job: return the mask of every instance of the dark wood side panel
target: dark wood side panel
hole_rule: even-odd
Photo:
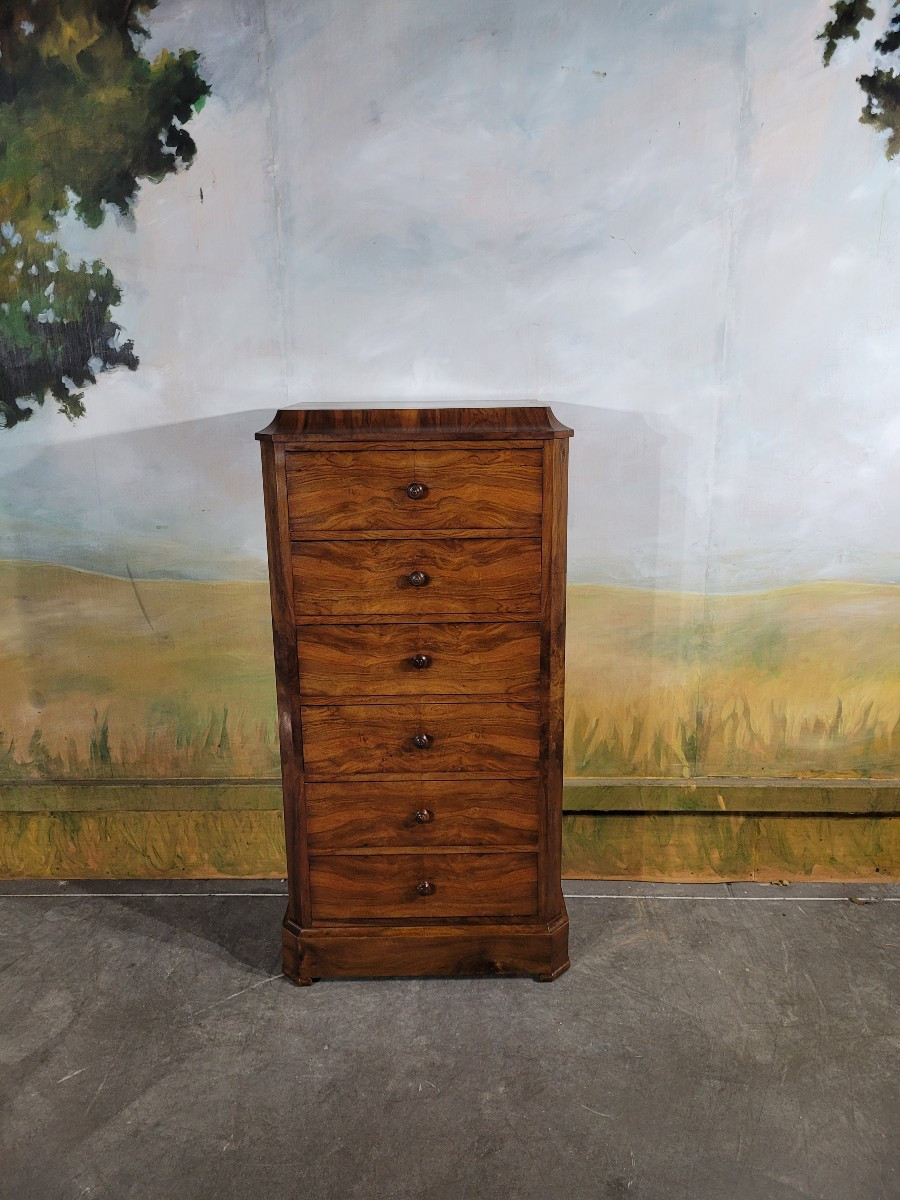
[[[539,538],[514,538],[506,539],[411,539],[400,541],[322,541],[293,543],[294,596],[296,616],[393,614],[414,617],[468,613],[496,615],[508,613],[539,613],[541,543]],[[424,582],[418,587],[412,580],[424,575]]]
[[[545,799],[543,811],[544,823],[541,833],[540,915],[549,921],[566,911],[561,886],[561,845],[563,769],[566,594],[567,476],[568,440],[549,441],[545,446],[544,499],[544,572],[543,605],[544,636],[543,655],[545,672],[542,693],[542,720]]]
[[[433,918],[493,916],[502,917],[523,917],[535,914],[537,901],[537,856],[530,854],[487,853],[467,854],[401,855],[360,855],[310,856],[310,879],[313,921],[379,918]]]
[[[530,777],[537,771],[540,742],[540,712],[538,704],[511,702],[459,703],[424,701],[419,703],[303,706],[305,769],[309,779],[331,780],[343,777],[390,775],[411,775],[423,778],[459,775],[494,777]],[[424,747],[415,746],[413,739],[421,735],[428,740]]]
[[[304,625],[299,628],[298,647],[301,690],[305,698],[346,696],[507,694],[514,697],[537,694],[540,670],[540,627],[537,622],[439,623],[410,623],[396,624]]]
[[[528,532],[540,532],[542,495],[542,455],[540,450],[487,449],[471,451],[451,450],[375,451],[363,450],[287,453],[288,499],[291,529],[295,536],[307,530],[351,531],[373,529],[421,530],[438,529],[513,529]]]
[[[416,779],[386,782],[310,783],[306,789],[309,850],[400,847],[480,846],[493,847],[538,844],[538,780],[478,780],[434,781]]]
[[[305,860],[304,790],[302,732],[289,534],[287,526],[287,504],[284,471],[284,451],[282,446],[263,442],[261,450],[276,683],[276,692],[283,790],[289,897],[288,915],[294,920],[305,921],[309,912],[309,894]]]

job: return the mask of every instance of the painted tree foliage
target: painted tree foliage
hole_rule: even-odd
[[[59,241],[59,218],[69,210],[90,227],[100,226],[110,208],[130,216],[141,180],[159,181],[192,162],[196,147],[185,126],[209,93],[192,50],[164,51],[151,61],[140,52],[148,33],[141,21],[159,0],[2,0],[0,7],[0,427],[9,428],[30,416],[49,394],[70,420],[84,414],[83,390],[100,372],[122,365],[134,370],[139,364],[133,346],[111,316],[121,291],[103,262],[74,262]]]
[[[888,25],[881,37],[875,40],[874,47],[886,64],[867,74],[860,75],[857,80],[866,97],[860,120],[882,132],[887,132],[885,151],[888,158],[894,158],[900,151],[900,77],[894,69],[900,62],[900,0],[895,0]],[[875,10],[867,0],[839,0],[832,7],[833,17],[818,36],[825,41],[824,62],[826,66],[830,63],[839,41],[849,38],[857,41],[861,34],[861,25],[875,18]]]

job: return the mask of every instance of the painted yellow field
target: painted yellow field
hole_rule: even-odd
[[[129,581],[57,566],[16,560],[0,562],[0,775],[273,776],[278,772],[271,632],[267,583],[259,582]]]
[[[744,775],[782,776],[805,775],[894,777],[900,774],[900,586],[818,583],[763,593],[712,597],[592,586],[569,588],[567,659],[567,772],[572,775]]]
[[[570,587],[567,653],[567,774],[580,776],[797,775],[897,777],[900,773],[900,587],[817,584],[760,594],[712,597],[590,586]],[[83,776],[178,777],[233,776],[274,777],[278,770],[267,584],[260,582],[127,581],[57,566],[17,561],[0,562],[0,778]]]

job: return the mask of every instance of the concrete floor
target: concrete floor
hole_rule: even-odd
[[[297,989],[278,975],[279,884],[0,884],[0,1195],[5,1200],[169,1200],[319,1198],[589,1200],[880,1200],[900,1197],[900,1097],[898,1091],[900,888],[623,886],[569,882],[573,969],[552,985],[523,980],[342,982]]]

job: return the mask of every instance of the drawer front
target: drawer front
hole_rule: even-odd
[[[313,855],[310,860],[309,877],[313,920],[368,918],[426,918],[475,916],[520,917],[535,915],[537,900],[537,856],[528,853],[508,854],[480,853],[430,854]]]
[[[538,780],[415,781],[339,783],[308,783],[306,790],[306,825],[310,851],[367,848],[478,846],[497,847],[538,845]]]
[[[540,450],[503,450],[472,450],[307,452],[287,454],[288,509],[292,533],[314,530],[357,531],[361,530],[486,529],[515,529],[532,532],[540,529],[542,505],[542,455]]]
[[[292,552],[295,610],[299,619],[311,616],[407,615],[417,617],[432,614],[537,614],[540,609],[541,547],[540,538],[452,539],[425,539],[294,542]]]
[[[313,625],[300,628],[298,642],[301,694],[306,697],[405,695],[409,696],[498,694],[525,695],[536,693],[540,676],[540,625],[527,622],[500,623],[420,623],[365,625]]]
[[[509,702],[466,703],[421,702],[417,704],[367,704],[303,706],[302,729],[306,778],[320,779],[387,774],[413,775],[423,778],[450,775],[474,775],[500,777],[533,777],[539,773],[540,731],[539,705]]]

